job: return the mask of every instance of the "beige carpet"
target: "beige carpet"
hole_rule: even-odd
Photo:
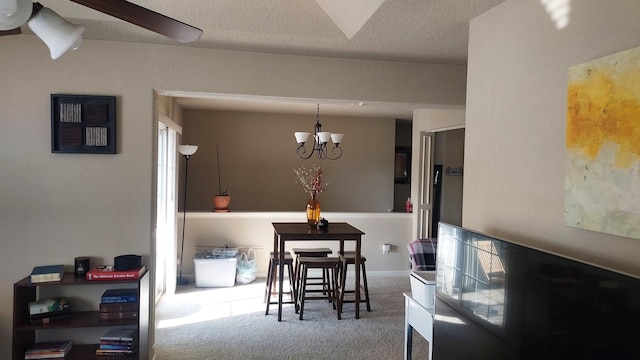
[[[372,312],[366,312],[365,305],[361,304],[361,319],[355,320],[354,304],[345,304],[343,319],[339,320],[329,304],[323,301],[312,301],[305,304],[304,320],[299,320],[291,305],[285,305],[282,322],[277,322],[277,307],[272,305],[270,315],[264,316],[265,306],[263,302],[264,281],[259,279],[254,283],[227,288],[196,288],[192,285],[180,287],[176,295],[164,298],[157,308],[158,328],[156,332],[156,354],[158,360],[235,359],[241,360],[296,359],[402,359],[404,348],[404,292],[410,292],[409,277],[370,277],[369,282]],[[415,359],[426,359],[427,342],[417,332],[414,336],[413,355]]]

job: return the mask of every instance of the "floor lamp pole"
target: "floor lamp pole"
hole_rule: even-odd
[[[179,145],[179,151],[185,158],[185,171],[184,188],[183,217],[182,232],[179,273],[176,284],[179,285],[185,285],[189,283],[188,279],[183,279],[182,276],[183,259],[184,247],[185,234],[186,220],[187,196],[188,170],[188,165],[190,156],[194,154],[197,150],[197,146],[193,145]]]

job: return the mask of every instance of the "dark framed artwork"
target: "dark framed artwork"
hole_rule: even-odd
[[[62,94],[51,94],[51,120],[52,124],[51,141],[51,153],[116,154],[115,96],[68,95]]]
[[[396,147],[395,154],[394,179],[396,183],[410,183],[410,170],[411,164],[410,147]]]

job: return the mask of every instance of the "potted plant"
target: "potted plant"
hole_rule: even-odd
[[[221,188],[221,175],[220,170],[219,151],[217,143],[216,146],[217,165],[218,181],[218,194],[213,196],[214,212],[225,212],[229,211],[229,205],[231,200],[231,196],[229,192],[226,188]]]

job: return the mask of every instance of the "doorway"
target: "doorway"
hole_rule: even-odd
[[[412,161],[412,168],[417,170],[412,177],[412,191],[414,203],[413,229],[415,240],[437,236],[437,223],[441,221],[462,226],[462,192],[464,160],[464,143],[465,109],[419,109],[414,111],[413,128],[413,150],[416,155]],[[439,170],[438,187],[434,187],[436,175]],[[441,193],[436,199],[436,189]],[[435,165],[442,165],[441,169]],[[439,199],[439,204],[434,204]]]

